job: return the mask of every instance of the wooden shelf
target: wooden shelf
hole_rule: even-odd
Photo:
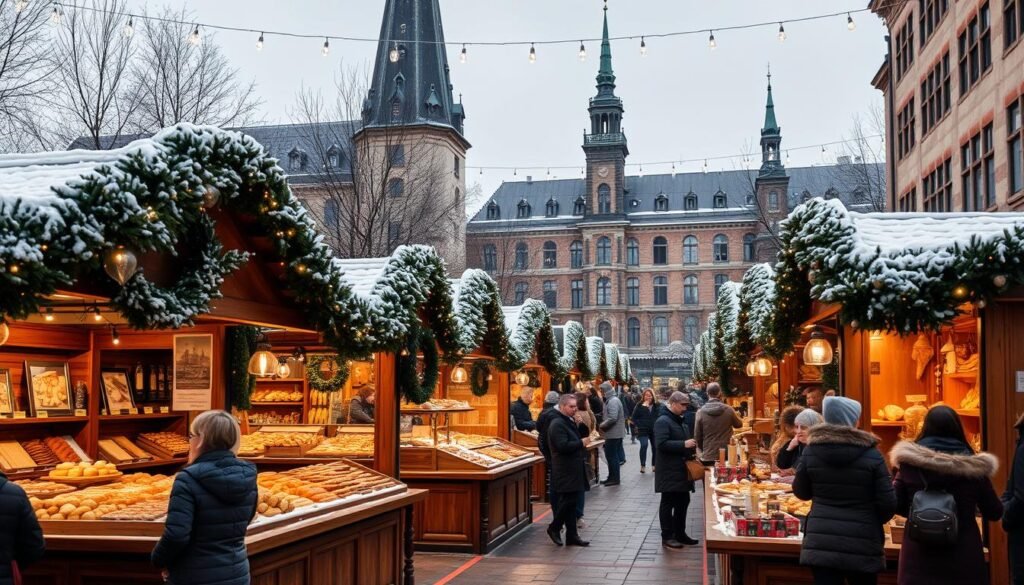
[[[286,406],[296,406],[300,407],[305,404],[301,401],[277,402],[260,402],[252,401],[250,405],[254,407],[258,406],[263,407]]]
[[[85,423],[89,421],[88,417],[63,417],[31,418],[21,419],[12,419],[6,418],[0,419],[0,426],[36,425],[55,424],[62,424]]]
[[[872,427],[904,427],[906,423],[901,420],[896,421],[892,421],[877,419],[872,419],[871,423]]]
[[[187,413],[181,412],[172,412],[170,413],[134,414],[122,415],[102,415],[98,418],[101,422],[106,421],[133,420],[145,420],[172,419],[185,417]]]
[[[122,471],[131,470],[137,470],[160,467],[179,465],[183,465],[187,463],[187,457],[179,457],[181,458],[167,459],[157,459],[132,463],[120,464],[116,464],[117,468]]]
[[[306,380],[303,378],[257,378],[255,383],[301,383]]]
[[[980,417],[980,409],[954,409],[960,416],[977,418]]]

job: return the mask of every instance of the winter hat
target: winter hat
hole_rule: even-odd
[[[558,404],[560,396],[558,392],[554,391],[550,391],[545,398],[545,403],[552,404]]]
[[[822,416],[812,409],[805,409],[796,415],[794,423],[808,429],[809,428],[823,422]]]
[[[607,380],[600,385],[600,390],[604,393],[609,393],[615,390],[614,389],[614,388]]]
[[[861,414],[862,408],[860,403],[850,398],[834,396],[830,396],[824,398],[823,405],[823,410],[824,420],[826,423],[854,427],[856,426]]]

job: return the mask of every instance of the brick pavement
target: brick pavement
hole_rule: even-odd
[[[556,547],[549,539],[544,530],[550,522],[547,505],[536,505],[534,518],[539,521],[488,555],[478,559],[471,555],[416,553],[415,558],[417,584],[445,583],[452,585],[495,585],[501,583],[545,583],[563,585],[619,585],[667,583],[689,585],[706,583],[704,574],[705,560],[703,544],[678,551],[662,548],[657,516],[659,496],[653,492],[654,477],[649,468],[646,474],[639,474],[639,444],[630,444],[627,437],[625,446],[628,462],[622,472],[622,485],[610,488],[598,487],[587,493],[585,519],[588,525],[580,534],[591,542],[590,548]],[[688,535],[704,541],[702,495],[700,485],[692,499],[687,520]],[[473,565],[446,581],[442,581],[456,569],[475,560]]]

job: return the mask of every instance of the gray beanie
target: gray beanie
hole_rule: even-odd
[[[550,391],[545,398],[545,403],[554,404],[558,404],[560,396],[558,392],[554,391]]]
[[[822,416],[812,409],[805,409],[796,415],[794,423],[806,428],[809,428],[823,422]]]
[[[614,391],[614,387],[607,380],[600,385],[600,390],[604,393],[606,393]]]
[[[854,427],[857,425],[861,414],[862,408],[860,403],[850,398],[835,396],[829,396],[824,398],[823,403],[823,412],[825,423]]]

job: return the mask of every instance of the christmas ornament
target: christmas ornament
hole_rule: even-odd
[[[123,286],[134,276],[137,270],[137,259],[134,253],[123,246],[119,246],[107,251],[104,261],[104,270],[110,277]]]

